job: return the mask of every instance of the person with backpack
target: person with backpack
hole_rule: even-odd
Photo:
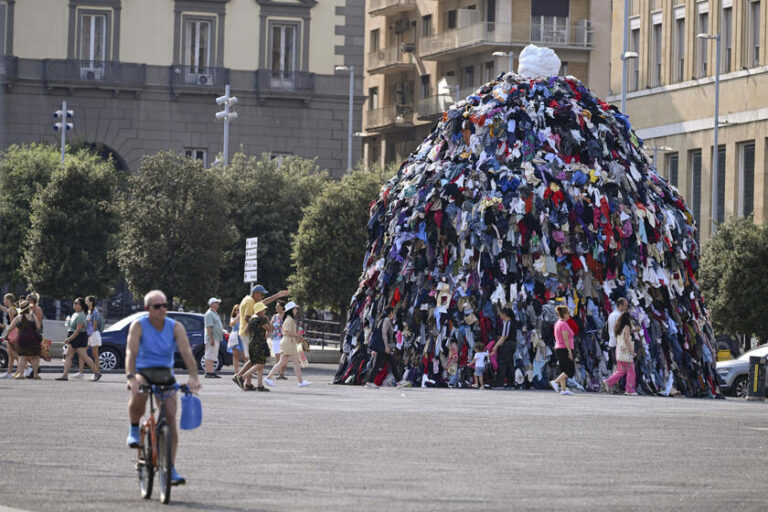
[[[394,345],[394,329],[392,323],[395,317],[395,311],[393,307],[389,306],[385,308],[381,318],[372,332],[369,344],[369,348],[374,359],[367,378],[366,386],[370,388],[379,388],[374,382],[375,377],[384,365],[388,363],[397,384],[402,380],[402,374],[395,360],[392,355],[392,348]]]

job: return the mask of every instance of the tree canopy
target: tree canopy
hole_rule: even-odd
[[[734,334],[755,335],[764,341],[768,338],[768,317],[762,309],[768,284],[768,275],[765,271],[768,266],[768,225],[755,225],[751,217],[739,219],[720,225],[712,238],[703,248],[699,276],[700,283],[715,329]]]
[[[119,263],[133,294],[138,297],[152,289],[162,289],[170,299],[177,298],[189,306],[204,309],[208,298],[221,293],[219,269],[227,250],[237,235],[228,219],[231,201],[227,194],[227,185],[218,169],[204,169],[202,162],[173,152],[161,152],[144,158],[137,175],[130,177],[126,191],[119,202],[119,209],[122,220],[119,245],[116,252]]]
[[[338,312],[344,311],[357,287],[367,240],[367,227],[370,205],[377,197],[382,185],[394,171],[386,172],[378,168],[373,170],[356,170],[337,181],[327,183],[306,210],[292,246],[292,260],[296,268],[290,279],[290,288],[293,295],[304,304],[319,308],[328,307]]]
[[[31,287],[42,294],[57,297],[92,294],[105,296],[120,275],[112,255],[119,224],[113,201],[124,175],[115,169],[112,163],[86,151],[81,151],[76,154],[67,156],[64,167],[56,166],[47,185],[34,196],[31,205],[31,225],[23,246],[22,275]]]

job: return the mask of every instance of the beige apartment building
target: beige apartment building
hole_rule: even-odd
[[[766,2],[759,0],[633,0],[630,5],[628,50],[633,54],[627,60],[627,110],[632,126],[645,141],[651,155],[656,154],[658,168],[684,195],[699,225],[700,240],[710,238],[713,218],[714,108],[715,98],[716,40],[696,37],[702,33],[720,37],[720,78],[717,165],[716,223],[752,214],[756,222],[765,222],[768,217],[766,166],[766,147],[768,131],[768,62],[766,56]],[[611,88],[615,95],[608,99],[618,105],[622,79],[621,66],[624,0],[613,0],[612,58]]]
[[[385,164],[402,160],[421,142],[445,110],[459,98],[465,97],[480,85],[509,70],[509,53],[516,57],[527,44],[533,43],[554,48],[562,61],[561,74],[571,74],[581,79],[601,96],[609,94],[611,18],[610,1],[604,0],[368,0],[366,7],[364,92],[368,99],[363,111],[363,147],[365,162]]]
[[[63,99],[74,112],[74,129],[68,134],[71,142],[97,146],[113,156],[120,167],[134,172],[144,155],[162,150],[180,151],[211,164],[223,148],[222,124],[213,117],[222,108],[214,102],[228,83],[239,101],[234,108],[239,116],[230,127],[230,154],[240,150],[255,156],[266,151],[277,157],[290,154],[318,159],[320,166],[340,176],[347,167],[349,92],[349,69],[355,68],[353,131],[361,130],[364,0],[73,0],[0,0],[0,149],[14,143],[41,141],[56,143],[59,135],[52,131],[52,111],[61,108]],[[360,141],[353,139],[353,158],[360,159]]]

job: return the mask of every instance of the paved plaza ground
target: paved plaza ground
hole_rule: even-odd
[[[183,433],[177,466],[189,483],[172,491],[172,509],[203,511],[337,511],[686,510],[768,510],[768,404],[731,400],[692,400],[589,394],[561,397],[553,392],[428,389],[371,389],[330,385],[332,366],[316,365],[309,372],[314,385],[300,390],[292,376],[268,393],[242,392],[228,379],[203,381],[204,426]],[[125,382],[122,374],[105,375],[101,382],[53,382],[54,373],[44,373],[44,381],[0,381],[0,510],[92,511],[159,510],[158,500],[140,500],[134,464],[134,452],[123,445],[127,431]]]

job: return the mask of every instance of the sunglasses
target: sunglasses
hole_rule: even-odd
[[[167,303],[157,303],[159,304],[154,304],[150,306],[152,308],[156,310],[163,308],[167,309],[168,305]]]

